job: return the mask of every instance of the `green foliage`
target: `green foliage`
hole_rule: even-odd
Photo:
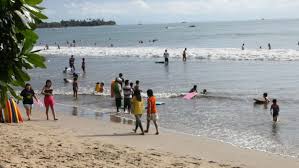
[[[34,31],[39,23],[40,24],[43,20],[48,18],[42,13],[43,8],[38,6],[43,0],[0,0],[0,91],[1,103],[4,107],[5,98],[8,98],[9,92],[13,97],[19,98],[15,92],[14,88],[19,87],[23,87],[26,82],[30,80],[30,76],[27,72],[27,70],[35,68],[45,68],[44,58],[33,51],[32,50],[34,46],[38,39],[38,35]]]
[[[86,20],[71,20],[65,21],[63,20],[59,22],[51,22],[49,23],[45,22],[38,25],[39,28],[45,28],[62,27],[69,27],[86,26],[95,26],[110,25],[114,25],[117,23],[114,21],[106,21],[103,19],[88,19]]]

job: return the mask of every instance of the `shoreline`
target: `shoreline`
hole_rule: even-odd
[[[299,159],[258,151],[236,147],[227,143],[221,142],[203,137],[188,135],[180,133],[175,133],[163,128],[161,130],[161,135],[152,135],[153,132],[144,136],[136,135],[131,133],[132,125],[115,123],[108,121],[97,120],[88,118],[68,116],[63,113],[58,113],[59,119],[57,122],[44,120],[43,113],[36,114],[36,111],[32,121],[27,121],[23,124],[19,124],[16,128],[14,124],[1,124],[0,129],[6,128],[10,129],[19,128],[24,129],[17,137],[23,137],[34,132],[33,130],[39,134],[44,134],[36,128],[44,129],[46,133],[50,131],[57,132],[52,135],[64,144],[64,138],[65,134],[69,136],[71,140],[83,141],[88,144],[94,142],[109,144],[114,146],[123,150],[127,147],[132,148],[133,151],[141,151],[142,155],[146,156],[146,153],[154,151],[159,152],[159,158],[168,161],[176,158],[174,157],[179,155],[179,160],[182,161],[181,167],[197,167],[201,164],[208,168],[213,167],[238,167],[259,168],[270,167],[274,168],[285,167],[299,167]],[[10,135],[6,133],[6,137],[10,136],[15,137],[17,135]],[[45,143],[46,143],[52,139],[44,139]],[[40,136],[35,138],[38,140],[44,136]],[[164,166],[177,167],[173,165],[163,165]],[[74,144],[81,146],[76,141]],[[123,166],[128,166],[124,161]],[[3,152],[3,144],[0,151]],[[84,141],[87,138],[90,142]],[[141,164],[137,167],[143,167]],[[32,129],[28,129],[28,127],[32,127]],[[147,159],[146,163],[150,161]],[[162,166],[158,164],[155,166]],[[188,163],[193,162],[194,164]]]

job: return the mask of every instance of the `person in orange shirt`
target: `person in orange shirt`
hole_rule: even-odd
[[[147,129],[143,132],[148,133],[148,132],[150,125],[150,121],[152,120],[155,126],[156,130],[156,135],[159,135],[157,120],[158,120],[158,116],[156,106],[156,98],[153,94],[153,90],[150,89],[148,90],[147,91],[148,98],[147,103]]]

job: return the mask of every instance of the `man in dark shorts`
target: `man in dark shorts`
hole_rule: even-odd
[[[73,55],[71,55],[71,58],[69,60],[69,65],[73,72],[74,70],[75,72],[75,66],[74,65],[75,59]]]

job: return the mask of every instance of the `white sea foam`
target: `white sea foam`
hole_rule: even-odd
[[[275,49],[271,50],[261,49],[254,49],[242,50],[235,48],[189,48],[187,52],[188,57],[194,59],[224,60],[241,60],[280,61],[295,61],[299,60],[299,51],[291,49]],[[61,49],[57,49],[57,47],[51,46],[49,50],[43,50],[39,52],[44,55],[67,56],[74,55],[80,57],[109,57],[113,56],[118,57],[135,57],[146,58],[163,57],[163,53],[165,48],[157,47],[100,47],[61,47]],[[182,55],[183,48],[168,48],[169,53],[171,58],[180,58]],[[43,49],[43,47],[39,46],[34,49]]]

